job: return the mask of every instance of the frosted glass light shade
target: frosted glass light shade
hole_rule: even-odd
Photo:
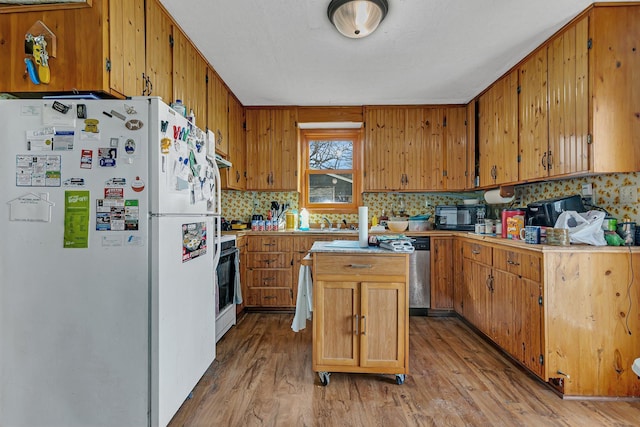
[[[347,37],[354,38],[360,38],[365,37],[370,34],[375,30],[386,15],[388,10],[388,4],[386,0],[332,0],[328,8],[328,15],[329,19],[339,32]]]

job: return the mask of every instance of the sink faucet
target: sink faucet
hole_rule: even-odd
[[[327,222],[329,226],[329,229],[332,229],[333,227],[333,225],[331,221],[325,216],[324,217],[323,215],[322,220]]]

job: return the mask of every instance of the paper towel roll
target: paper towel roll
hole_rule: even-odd
[[[359,246],[363,248],[368,246],[368,207],[364,206],[358,208],[359,222]]]
[[[487,204],[505,204],[510,203],[514,200],[515,196],[507,197],[501,197],[499,188],[494,190],[489,190],[484,193],[484,198]]]

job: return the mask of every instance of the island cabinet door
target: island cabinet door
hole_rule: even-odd
[[[315,351],[313,355],[315,365],[348,366],[357,366],[359,359],[358,329],[359,325],[360,301],[359,282],[325,281],[320,280],[314,283],[315,298],[314,309],[314,337]]]
[[[359,320],[360,344],[360,366],[370,368],[403,368],[407,366],[405,362],[406,351],[405,334],[407,318],[406,295],[406,283],[394,282],[361,282],[361,315]]]

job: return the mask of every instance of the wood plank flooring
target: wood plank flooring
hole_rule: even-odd
[[[302,332],[294,333],[290,328],[293,314],[248,313],[218,342],[217,357],[194,390],[192,398],[186,401],[171,422],[171,426],[465,426],[640,426],[640,401],[570,401],[561,399],[545,386],[531,377],[472,332],[460,319],[452,317],[410,317],[410,373],[403,385],[396,385],[393,375],[351,374],[333,373],[327,387],[321,386],[317,374],[311,370],[311,322]]]

